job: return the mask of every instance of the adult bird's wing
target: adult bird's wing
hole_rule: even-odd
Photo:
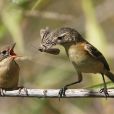
[[[105,68],[110,71],[109,65],[108,64],[105,58],[100,51],[90,44],[88,43],[86,43],[86,45],[84,47],[87,52],[96,59],[102,62],[103,63]]]

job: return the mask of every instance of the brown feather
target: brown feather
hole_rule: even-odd
[[[86,43],[85,47],[84,47],[86,51],[90,54],[95,58],[104,64],[104,66],[109,72],[110,70],[109,66],[105,58],[100,51],[90,44],[88,43]]]

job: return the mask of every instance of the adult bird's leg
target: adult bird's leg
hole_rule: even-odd
[[[106,80],[105,82],[104,74],[101,73],[103,80],[104,86],[105,87],[100,90],[101,94],[103,91],[104,93],[106,97],[106,99],[109,95],[107,89]]]
[[[78,80],[72,83],[65,85],[61,90],[60,88],[59,95],[60,99],[61,97],[65,96],[65,92],[68,88],[70,86],[81,82],[82,80],[82,76],[81,72],[78,71],[77,74],[78,72]]]

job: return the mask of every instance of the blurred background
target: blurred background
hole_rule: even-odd
[[[67,57],[63,48],[59,46],[57,47],[61,48],[61,53],[58,55],[53,55],[39,52],[38,49],[41,40],[40,37],[40,29],[47,27],[49,27],[52,29],[59,28],[65,26],[69,27],[74,28],[81,33],[83,37],[89,41],[101,51],[107,59],[107,60],[110,65],[111,71],[114,72],[114,52],[113,54],[114,46],[114,37],[113,39],[114,33],[114,0],[0,0],[0,47],[4,47],[5,45],[9,45],[13,42],[17,43],[15,51],[18,55],[22,55],[24,58],[17,60],[21,70],[20,75],[20,80],[19,85],[23,85],[24,87],[31,88],[60,88],[78,78],[75,76],[77,75],[74,68]],[[65,99],[61,99],[60,103],[58,99],[48,99],[26,98],[0,98],[0,114],[61,114],[102,114],[100,113],[107,114],[112,114],[114,111],[113,107],[114,105],[114,99],[96,98],[85,98]],[[93,89],[98,88],[98,89],[102,88],[102,77],[98,74],[84,74],[83,82],[70,88],[89,88]],[[114,86],[106,77],[108,87],[113,88]]]

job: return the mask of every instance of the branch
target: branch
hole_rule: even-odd
[[[19,90],[7,91],[3,91],[4,95],[0,95],[0,97],[30,97],[45,98],[58,98],[58,94],[60,89],[27,89],[27,94],[25,90],[26,89],[22,89],[19,93]],[[99,90],[95,90],[83,89],[69,89],[67,90],[66,91],[66,96],[63,97],[66,98],[80,98],[95,97],[103,97],[101,98],[105,97],[104,93],[100,93]],[[109,96],[107,96],[111,98],[114,97],[114,89],[108,89]]]

